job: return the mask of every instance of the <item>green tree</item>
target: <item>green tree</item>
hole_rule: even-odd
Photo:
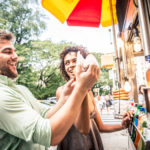
[[[47,97],[54,96],[58,87],[64,84],[64,81],[59,71],[59,54],[66,45],[72,45],[72,43],[67,43],[63,42],[56,44],[53,43],[49,40],[43,41],[37,40],[33,40],[35,41],[29,41],[28,43],[20,45],[17,46],[17,52],[20,57],[20,60],[18,68],[19,76],[17,80],[18,83],[21,84],[26,85],[34,94],[38,99],[46,99]],[[20,50],[18,49],[23,48]]]
[[[37,37],[42,31],[46,28],[44,20],[44,16],[40,13],[40,9],[33,0],[31,5],[31,1],[27,0],[20,0],[22,1],[16,0],[2,0],[2,1],[0,4],[0,29],[6,29],[10,31],[15,34],[16,38],[16,44],[19,44],[27,42],[33,38]],[[33,8],[35,7],[36,9]]]
[[[113,86],[113,84],[112,79],[109,79],[109,70],[111,69],[101,68],[100,77],[97,83],[95,84],[93,88],[98,87],[100,89],[99,92],[101,95],[106,95],[110,93]],[[100,53],[92,53],[96,58],[98,62],[100,67],[101,67],[101,56],[104,54]]]
[[[62,49],[67,45],[74,45],[74,44],[63,41],[57,44],[52,43],[50,40],[44,41],[37,40],[37,36],[38,38],[41,32],[45,30],[46,26],[44,21],[45,17],[41,12],[42,12],[38,6],[38,0],[32,0],[32,5],[30,0],[3,0],[0,4],[0,29],[6,29],[14,33],[16,37],[16,41],[15,45],[17,53],[19,57],[18,71],[19,75],[17,79],[17,82],[26,86],[29,87],[36,97],[41,99],[46,98],[50,96],[54,96],[56,89],[64,83],[64,81],[61,76],[59,70],[59,54]],[[112,84],[111,80],[109,80],[108,75],[108,69],[101,69],[101,76],[98,82],[97,82],[100,87],[103,87],[107,85],[111,86]],[[94,53],[94,54],[98,61],[101,67],[101,63],[100,59],[102,54],[98,53]],[[102,90],[102,93],[106,91]]]

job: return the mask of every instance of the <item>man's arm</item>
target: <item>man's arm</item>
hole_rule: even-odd
[[[88,104],[89,97],[88,93],[87,93],[82,104],[80,109],[78,113],[78,115],[76,119],[74,125],[75,123],[75,126],[80,132],[84,134],[88,134],[90,130],[90,121],[89,106],[89,102]]]
[[[52,138],[51,145],[55,145],[59,143],[63,138],[73,123],[79,110],[83,99],[84,99],[86,92],[86,90],[81,90],[81,88],[76,86],[71,95],[64,105],[49,119],[52,131]],[[77,100],[78,98],[78,102]]]
[[[68,93],[70,94],[72,91],[74,87],[73,83],[74,81],[75,80],[70,80],[70,81],[65,84],[65,85],[58,88],[56,92],[56,96],[58,101],[56,105],[50,109],[49,110],[46,115],[46,118],[49,118],[57,112],[65,103],[69,96]],[[67,89],[67,94],[66,92]]]
[[[84,134],[88,134],[90,129],[90,122],[89,109],[88,102],[89,98],[88,93],[87,93],[82,104],[80,109],[79,109],[77,117],[74,123],[74,124],[79,131]],[[57,106],[56,104],[49,112],[48,110],[47,116],[50,117],[55,113],[63,106],[66,101],[67,98],[62,98],[62,96],[60,96],[63,90],[64,86],[62,86],[58,88],[56,92],[56,96],[58,100]],[[48,116],[49,115],[51,116]]]
[[[65,98],[60,98],[62,99],[58,101],[56,105],[51,108],[50,108],[46,114],[46,118],[48,118],[48,119],[54,115],[61,107],[65,104],[66,100]]]
[[[55,145],[59,143],[63,138],[66,134],[69,129],[73,123],[80,108],[85,96],[87,92],[93,85],[98,79],[99,75],[99,68],[95,65],[90,65],[87,71],[86,72],[82,72],[82,69],[80,65],[76,66],[78,67],[77,74],[76,83],[72,93],[69,97],[65,104],[49,119],[52,132],[52,134],[51,145]],[[78,102],[77,100],[78,98]]]

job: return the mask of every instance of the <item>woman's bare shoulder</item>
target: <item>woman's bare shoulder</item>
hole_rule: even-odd
[[[91,90],[90,92],[89,90],[89,94],[92,100],[93,102],[94,100],[94,96]]]

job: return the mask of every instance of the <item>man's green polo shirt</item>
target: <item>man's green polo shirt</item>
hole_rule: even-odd
[[[37,101],[29,90],[23,86],[17,85],[10,79],[5,76],[0,75],[0,150],[43,150],[50,146],[51,137],[51,133],[50,124],[49,120],[44,118],[46,114],[47,110],[43,105],[37,102]]]

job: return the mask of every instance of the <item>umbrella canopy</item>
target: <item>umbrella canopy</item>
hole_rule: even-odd
[[[95,27],[99,27],[101,21],[102,26],[106,27],[111,25],[111,17],[109,0],[42,0],[42,4],[44,8],[54,15],[59,21],[63,23],[67,20],[67,24],[71,26],[78,26]],[[117,23],[116,8],[116,0],[110,0],[112,1],[112,5],[114,21],[115,25]]]
[[[104,27],[111,26],[112,25],[111,18],[111,14],[110,10],[111,12],[109,0],[103,0],[102,3],[102,8],[101,21],[101,25]],[[114,24],[117,24],[117,17],[116,13],[117,15],[116,10],[116,0],[111,0],[112,2],[112,10],[113,14]]]
[[[95,27],[99,27],[100,23],[101,13],[102,0],[80,0],[75,8],[72,12],[67,20],[67,24],[73,26],[80,26]]]
[[[64,23],[69,16],[70,14],[73,10],[79,1],[80,0],[42,0],[41,2],[43,7],[55,16],[60,22]]]

